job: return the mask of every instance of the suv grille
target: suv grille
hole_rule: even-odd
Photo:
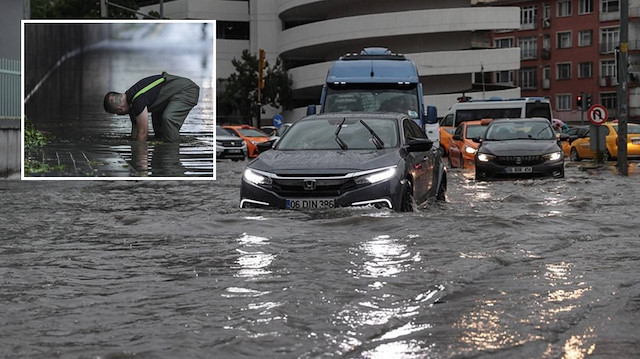
[[[540,164],[544,162],[541,155],[528,155],[526,156],[498,156],[495,160],[497,164],[502,165],[524,165],[528,166]]]
[[[315,178],[315,189],[305,189],[305,180],[299,179],[274,179],[270,188],[279,195],[288,198],[303,197],[336,197],[357,187],[353,178],[339,179],[322,179]]]
[[[244,141],[240,139],[238,140],[223,140],[219,142],[221,142],[223,147],[241,147]]]

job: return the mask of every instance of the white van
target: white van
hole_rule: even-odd
[[[540,97],[534,97],[530,98],[499,99],[481,100],[474,100],[466,102],[455,103],[444,117],[439,122],[440,144],[444,151],[448,156],[451,139],[456,127],[461,123],[465,121],[476,120],[480,120],[484,118],[521,118],[540,117],[547,118],[551,123],[552,117],[551,105],[548,99]]]
[[[470,120],[479,120],[485,118],[521,118],[540,117],[547,118],[551,123],[552,117],[551,105],[548,99],[540,97],[533,97],[531,98],[525,98],[489,100],[474,100],[467,102],[460,102],[453,105],[450,109],[445,117],[441,119],[440,126],[451,127],[455,127],[462,122]]]

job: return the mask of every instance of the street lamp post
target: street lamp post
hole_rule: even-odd
[[[620,175],[628,176],[627,145],[627,116],[628,100],[627,96],[628,68],[628,20],[629,0],[620,0],[620,57],[618,65],[619,87],[618,95],[620,113],[618,115],[618,160],[617,164]]]

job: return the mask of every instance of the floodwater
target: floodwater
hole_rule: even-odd
[[[0,182],[1,209],[0,275],[2,286],[0,306],[0,356],[7,358],[401,358],[636,358],[640,356],[640,251],[638,230],[640,182],[638,162],[632,164],[630,177],[620,177],[613,168],[587,169],[568,163],[565,178],[485,182],[476,183],[468,170],[450,170],[447,203],[434,203],[411,214],[372,209],[337,209],[319,212],[238,209],[239,181],[245,162],[219,161],[215,182],[175,181],[103,181]]]
[[[68,59],[51,73],[25,103],[25,113],[36,129],[53,135],[51,142],[44,147],[26,151],[25,157],[50,165],[51,171],[34,173],[29,176],[61,177],[212,177],[215,172],[213,145],[213,100],[214,68],[212,28],[210,24],[205,27],[199,23],[165,23],[142,25],[119,33],[119,38],[104,42],[92,49]],[[163,71],[192,79],[200,88],[199,103],[191,110],[182,127],[180,146],[153,141],[143,144],[130,141],[131,126],[129,117],[106,114],[103,108],[103,97],[109,91],[123,92],[142,78],[160,73]],[[154,133],[150,125],[150,137]]]

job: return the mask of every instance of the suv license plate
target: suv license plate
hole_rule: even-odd
[[[505,168],[505,173],[509,174],[528,173],[532,173],[532,167],[530,166],[526,166],[528,167],[509,167]]]
[[[227,151],[227,152],[233,154],[240,153],[243,151],[239,149],[230,149],[228,150]]]
[[[335,208],[335,199],[286,199],[286,209],[296,210],[319,209],[326,209]]]

